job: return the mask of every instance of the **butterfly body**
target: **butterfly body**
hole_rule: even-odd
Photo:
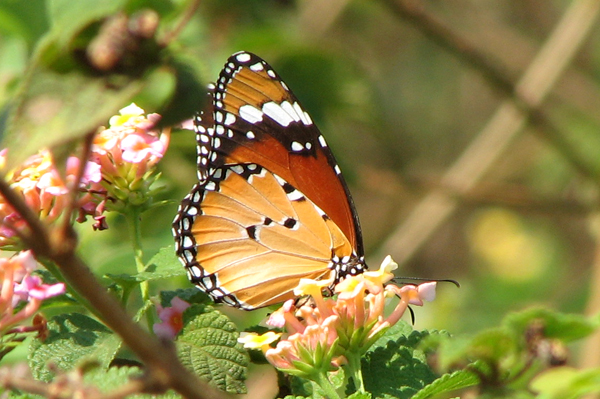
[[[324,138],[288,87],[265,61],[248,52],[239,52],[230,57],[211,92],[210,109],[194,119],[198,148],[198,182],[181,203],[173,225],[177,254],[186,268],[191,281],[218,302],[249,310],[281,302],[294,297],[293,291],[301,278],[342,280],[344,276],[362,273],[366,269],[359,221],[349,192],[334,158]]]

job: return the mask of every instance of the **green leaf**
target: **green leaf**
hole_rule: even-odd
[[[600,368],[579,370],[569,367],[556,367],[548,370],[542,373],[531,382],[530,387],[539,394],[535,398],[548,399],[564,399],[579,398],[585,395],[600,392]]]
[[[14,35],[18,36],[26,40],[29,47],[32,48],[35,42],[49,27],[46,14],[39,11],[44,9],[45,5],[45,0],[29,0],[25,2],[17,1],[4,1],[0,2],[0,31],[7,36]]]
[[[109,278],[118,284],[124,287],[129,287],[132,285],[136,285],[144,281],[150,281],[186,275],[185,274],[185,269],[181,264],[175,255],[175,253],[172,245],[161,249],[150,261],[143,272],[135,274],[116,274],[108,273],[104,276]]]
[[[372,395],[368,392],[363,393],[359,392],[355,392],[347,397],[347,399],[371,399],[372,397]]]
[[[175,254],[174,245],[170,245],[159,250],[157,254],[152,257],[148,264],[145,271],[137,275],[138,279],[144,277],[149,280],[164,278],[169,278],[186,274],[185,269]]]
[[[546,308],[534,308],[510,314],[505,317],[502,324],[510,329],[519,335],[524,336],[534,323],[542,323],[543,327],[543,334],[545,338],[554,338],[569,342],[587,337],[599,328],[599,318],[589,318],[581,315],[560,313]]]
[[[124,78],[117,80],[107,78],[88,76],[78,71],[63,74],[38,66],[29,71],[30,76],[11,117],[7,136],[4,142],[5,147],[19,149],[8,157],[11,164],[17,164],[43,147],[49,147],[67,142],[95,131],[99,126],[106,125],[110,116],[129,103],[131,99],[143,86],[143,81]]]
[[[40,395],[36,395],[29,393],[24,393],[20,391],[14,390],[9,390],[2,393],[4,399],[45,399],[44,397]]]
[[[136,367],[111,367],[107,370],[99,369],[97,368],[86,373],[84,377],[84,383],[93,385],[103,393],[109,393],[114,391],[124,384],[128,383],[130,379],[138,377],[142,374],[142,370]],[[133,396],[131,396],[137,399],[170,399],[181,398],[180,395],[173,391],[168,391],[167,393],[160,395],[141,394]]]
[[[366,389],[375,398],[409,398],[418,391],[435,379],[435,375],[426,363],[424,354],[418,347],[421,340],[428,336],[428,332],[413,331],[406,335],[407,326],[399,326],[381,339],[386,339],[385,346],[379,345],[367,353],[362,362],[362,371]]]
[[[171,306],[172,299],[176,296],[185,301],[192,304],[204,304],[208,305],[213,303],[209,296],[202,291],[196,288],[189,288],[185,289],[179,289],[172,291],[160,291],[161,304],[163,307],[167,307]]]
[[[248,361],[248,355],[237,341],[239,335],[234,324],[223,314],[206,306],[194,304],[184,312],[184,327],[177,339],[177,345],[180,358],[183,364],[199,376],[220,389],[230,393],[246,393],[244,382],[246,377]]]
[[[446,374],[435,380],[426,386],[410,398],[413,399],[424,399],[440,394],[477,385],[479,382],[479,378],[471,372],[466,370],[460,370],[450,374]]]
[[[78,313],[58,315],[48,321],[49,336],[43,341],[39,339],[33,340],[30,346],[28,360],[32,373],[36,379],[48,382],[52,380],[54,374],[47,368],[50,361],[61,370],[68,371],[86,361],[97,361],[103,369],[108,367],[120,345],[120,339],[106,327],[90,317]]]
[[[133,275],[125,274],[106,274],[105,276],[123,286],[128,286],[133,283],[135,284],[145,281],[151,281],[185,275],[186,274],[185,269],[175,255],[174,246],[173,245],[160,249],[158,253],[150,260],[144,271]]]
[[[117,12],[122,9],[128,0],[109,0],[105,1],[87,0],[79,0],[75,2],[68,0],[49,0],[47,5],[49,17],[52,24],[52,30],[57,40],[63,46],[68,45],[74,36],[90,24]]]
[[[371,347],[369,351],[375,350],[381,347],[385,347],[390,341],[395,341],[406,338],[412,333],[413,329],[411,325],[403,321],[400,321],[394,325],[387,330],[384,335],[375,342]]]

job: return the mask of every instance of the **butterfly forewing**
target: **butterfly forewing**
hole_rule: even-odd
[[[301,278],[319,279],[333,277],[336,281],[348,274],[357,274],[365,269],[360,228],[352,200],[335,160],[324,139],[296,98],[267,63],[253,54],[242,52],[231,56],[210,94],[213,98],[209,111],[196,119],[198,146],[199,182],[181,204],[173,225],[178,255],[187,268],[191,280],[218,301],[246,309],[252,309],[294,298],[293,290]]]

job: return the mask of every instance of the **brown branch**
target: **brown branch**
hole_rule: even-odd
[[[35,380],[29,373],[26,364],[16,366],[11,369],[7,367],[0,369],[0,386],[8,390],[15,389],[49,398],[63,398],[76,397],[84,399],[123,399],[131,395],[146,393],[153,393],[154,384],[146,378],[133,378],[127,382],[110,392],[104,393],[100,392],[95,386],[84,384],[82,370],[75,370],[68,373],[58,375],[53,382],[49,383]]]
[[[62,226],[60,230],[63,237],[67,237],[72,232],[71,223],[71,219],[73,214],[78,207],[77,205],[79,193],[79,188],[83,179],[88,160],[90,156],[95,132],[91,132],[86,135],[84,140],[83,145],[79,159],[79,163],[75,181],[70,183],[73,186],[66,186],[69,190],[69,196],[68,205],[63,216],[64,217]]]
[[[465,61],[470,65],[481,73],[494,87],[502,92],[512,96],[515,90],[513,80],[504,69],[497,66],[502,64],[497,60],[492,60],[480,51],[469,41],[465,38],[461,36],[439,19],[426,11],[423,5],[423,1],[411,0],[383,0],[391,11],[398,16],[410,23],[425,36],[461,60]]]
[[[530,108],[536,108],[541,104],[591,30],[598,16],[600,4],[597,0],[576,0],[571,3],[565,14],[523,75],[515,86],[514,92],[519,93],[519,98],[525,99]],[[456,187],[459,192],[467,192],[477,183],[507,148],[515,137],[526,125],[528,118],[536,114],[524,110],[512,98],[502,103],[487,124],[444,175],[441,184]],[[398,263],[404,263],[420,248],[431,235],[454,211],[457,205],[456,201],[438,190],[433,190],[419,203],[400,227],[390,235],[382,247],[383,254],[391,254]]]
[[[519,88],[514,82],[500,61],[485,54],[470,41],[456,32],[437,17],[426,12],[422,1],[412,0],[383,0],[394,13],[409,22],[425,36],[459,59],[465,62],[481,74],[494,89],[511,99],[518,108],[527,115],[531,124],[535,127],[538,134],[547,141],[581,174],[600,186],[600,173],[596,168],[583,162],[580,155],[572,145],[564,138],[569,136],[556,126],[546,115],[538,100]]]
[[[0,176],[0,194],[21,216],[29,227],[29,231],[25,236],[25,241],[33,251],[36,257],[49,260],[57,265],[68,283],[95,308],[102,321],[120,336],[124,342],[141,360],[147,368],[149,380],[156,386],[155,391],[164,391],[169,388],[173,388],[187,398],[212,398],[220,396],[215,389],[199,379],[179,362],[173,343],[160,341],[131,320],[129,316],[113,296],[109,295],[87,266],[75,253],[75,247],[61,240],[60,230],[45,226],[27,206],[23,199],[11,189],[2,176]]]

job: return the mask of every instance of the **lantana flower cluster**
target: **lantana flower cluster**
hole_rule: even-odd
[[[168,129],[158,132],[156,126],[160,119],[160,115],[154,114],[144,115],[144,110],[133,104],[120,110],[120,114],[109,119],[109,128],[101,129],[95,136],[92,147],[91,161],[99,166],[102,178],[102,184],[110,201],[106,203],[109,209],[121,211],[130,206],[138,207],[146,205],[156,193],[150,188],[160,176],[154,173],[156,164],[161,160],[167,149],[170,138],[170,133]]]
[[[27,159],[24,164],[7,173],[6,178],[12,189],[21,194],[28,206],[45,222],[52,223],[62,215],[70,199],[70,190],[75,189],[80,191],[77,201],[78,222],[85,222],[87,215],[95,218],[94,229],[103,229],[107,228],[104,212],[108,210],[122,210],[128,206],[142,206],[150,201],[154,193],[149,189],[159,176],[151,177],[157,163],[165,153],[169,140],[169,131],[160,133],[154,129],[160,117],[157,113],[144,116],[144,110],[133,104],[120,110],[120,114],[110,119],[108,128],[100,128],[94,138],[90,156],[87,161],[79,187],[75,187],[80,161],[77,157],[72,156],[67,159],[66,168],[57,168],[51,152],[44,149]],[[25,228],[25,224],[21,217],[4,199],[0,197],[0,248],[18,247],[18,232]],[[0,168],[4,167],[9,150],[5,149],[0,152]],[[65,177],[60,174],[59,169],[65,169]]]
[[[66,176],[64,180],[57,169],[51,153],[46,150],[42,150],[32,156],[22,165],[12,170],[7,174],[6,178],[12,189],[21,195],[31,210],[42,220],[48,223],[56,221],[67,207],[69,199],[69,194],[68,184],[75,182],[79,160],[73,156],[68,158],[66,168]],[[25,223],[17,212],[0,196],[0,247],[15,246],[18,242],[17,233],[25,228]],[[81,183],[83,187],[100,181],[100,173],[94,173],[93,167],[88,167]],[[90,203],[91,198],[79,198],[79,205],[81,209],[92,209],[96,206]],[[0,153],[0,168],[6,164],[8,149],[3,149]]]
[[[155,127],[161,116],[154,114],[146,115],[143,109],[131,104],[110,119],[108,128],[101,127],[94,137],[89,157],[86,161],[82,177],[78,178],[81,168],[81,159],[73,156],[67,158],[65,167],[58,166],[51,152],[45,148],[30,157],[21,165],[4,173],[6,181],[15,192],[22,197],[25,203],[43,223],[52,224],[65,215],[73,196],[73,190],[77,190],[74,207],[76,221],[83,222],[89,216],[94,216],[94,229],[103,229],[107,227],[104,214],[106,210],[125,211],[128,207],[143,210],[149,205],[154,194],[151,187],[158,177],[154,172],[156,165],[166,151],[169,141],[169,131],[159,132]],[[37,263],[30,251],[23,251],[11,257],[0,258],[0,337],[9,332],[26,332],[35,327],[15,326],[37,313],[43,300],[65,292],[64,284],[44,284],[40,277],[30,273],[37,267]],[[22,244],[19,237],[28,233],[25,219],[0,195],[0,250],[22,250]],[[13,149],[2,149],[0,153],[0,170],[5,169],[7,158]]]
[[[267,324],[276,327],[285,327],[286,335],[271,332],[261,336],[253,333],[243,334],[239,340],[248,348],[261,348],[269,362],[278,369],[289,374],[303,377],[321,384],[325,373],[337,370],[340,366],[344,366],[359,390],[362,386],[362,377],[360,371],[360,358],[389,328],[400,320],[409,305],[422,306],[424,300],[430,301],[435,298],[435,281],[417,285],[409,285],[399,286],[387,283],[395,276],[391,273],[398,265],[388,256],[382,264],[379,270],[348,277],[336,285],[334,289],[337,296],[332,298],[324,298],[321,292],[333,283],[329,280],[302,280],[294,293],[299,296],[310,295],[313,304],[296,307],[293,300],[287,302],[268,319]],[[386,299],[397,296],[400,300],[391,311],[385,312]],[[283,337],[274,348],[270,344]]]
[[[66,288],[63,283],[49,284],[44,284],[39,276],[32,275],[33,271],[37,269],[38,264],[30,251],[23,251],[10,258],[0,258],[0,278],[2,282],[0,289],[0,334],[2,335],[8,332],[25,332],[36,328],[21,327],[10,331],[11,328],[36,314],[44,300],[64,293]],[[25,306],[20,306],[21,302],[26,302]]]

